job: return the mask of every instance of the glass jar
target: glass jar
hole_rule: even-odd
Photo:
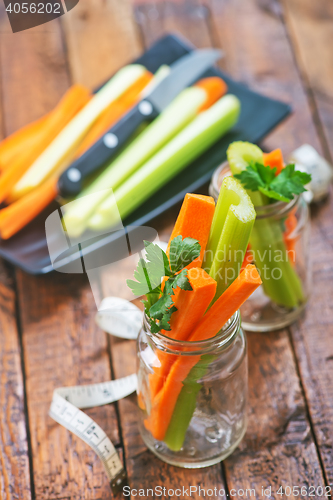
[[[186,468],[198,468],[212,465],[224,459],[234,451],[244,436],[247,422],[246,415],[248,384],[246,339],[240,325],[240,316],[238,311],[214,338],[198,342],[174,340],[159,333],[153,335],[145,318],[143,327],[138,337],[137,349],[138,357],[138,402],[140,414],[139,421],[141,435],[148,448],[162,460],[170,464]]]
[[[309,238],[310,228],[308,206],[302,195],[293,198],[289,203],[277,202],[262,206],[255,207],[257,217],[251,234],[248,255],[248,262],[253,260],[259,270],[263,283],[241,307],[242,324],[246,331],[270,331],[277,330],[293,323],[300,315],[305,308],[310,292],[311,276]],[[211,195],[217,200],[223,179],[231,174],[227,161],[214,172],[209,190]]]

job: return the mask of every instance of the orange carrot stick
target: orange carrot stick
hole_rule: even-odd
[[[39,140],[32,146],[27,148],[25,152],[17,158],[9,169],[8,167],[0,179],[0,203],[4,200],[10,192],[13,187],[20,178],[28,169],[31,165],[64,127],[89,100],[90,96],[89,90],[80,85],[73,85],[66,93],[54,110],[50,113],[48,118],[44,123],[42,130],[39,135]]]
[[[45,208],[53,201],[57,194],[57,178],[52,177],[30,192],[7,207],[0,210],[0,234],[2,239],[9,239],[31,221]]]
[[[188,278],[193,290],[191,291],[180,290],[174,302],[177,311],[172,314],[170,323],[171,331],[162,331],[163,334],[177,340],[186,340],[207,309],[214,297],[216,292],[216,281],[209,276],[202,268],[192,268],[188,270]],[[154,368],[154,374],[149,375],[151,397],[153,398],[162,387],[170,368],[174,361],[170,355],[158,350],[158,357],[160,362],[160,366]]]
[[[244,259],[241,267],[241,271],[243,271],[246,267],[248,264],[252,264],[254,260],[253,253],[251,250],[251,247],[249,243],[244,257]]]
[[[138,101],[141,91],[148,85],[154,76],[149,72],[147,71],[135,82],[132,85],[119,99],[109,105],[99,118],[85,137],[76,153],[76,157],[81,156],[85,152],[116,122]]]
[[[292,264],[295,264],[296,260],[296,253],[295,249],[297,238],[293,233],[297,227],[298,222],[295,213],[290,213],[285,221],[285,231],[283,236],[284,240],[287,250],[288,256]]]
[[[284,162],[282,152],[280,148],[278,148],[269,153],[265,153],[263,154],[264,164],[265,166],[269,166],[272,168],[276,167],[277,168],[276,175],[278,175],[284,167]]]
[[[207,98],[203,105],[200,107],[199,112],[203,111],[207,109],[211,106],[227,92],[228,88],[226,84],[222,78],[218,77],[210,77],[200,80],[194,85],[203,88],[206,92]]]
[[[35,121],[21,128],[3,140],[0,144],[0,170],[3,171],[10,167],[13,160],[28,148],[33,146],[38,140],[44,124],[49,117],[49,113],[48,113]]]
[[[213,305],[203,317],[187,340],[192,341],[199,341],[206,340],[215,336],[223,326],[262,282],[255,265],[248,265]],[[168,427],[180,392],[183,386],[183,382],[186,378],[191,370],[200,359],[200,355],[196,356],[180,356],[174,363],[161,390],[156,396],[152,403],[152,408],[150,416],[145,422],[146,428],[151,431],[155,439],[163,440]]]
[[[190,237],[199,241],[201,248],[200,256],[191,263],[187,268],[197,267],[201,267],[206,246],[208,241],[210,230],[215,208],[215,203],[212,197],[201,195],[188,193],[185,197],[180,211],[171,236],[169,242],[167,250],[167,254],[169,257],[170,242],[176,237],[181,235],[183,239],[187,237]]]
[[[213,299],[216,291],[216,282],[206,271],[201,268],[192,268],[188,270],[188,278],[193,290],[191,291],[180,290],[175,304],[177,311],[172,315],[170,323],[171,331],[164,333],[174,339],[181,340],[187,340],[191,333],[194,329],[198,322],[206,311],[210,303]]]

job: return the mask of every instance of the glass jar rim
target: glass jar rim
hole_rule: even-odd
[[[188,356],[192,355],[201,355],[212,351],[213,350],[227,347],[233,340],[240,328],[241,323],[239,309],[225,324],[216,335],[205,340],[197,341],[185,341],[171,338],[161,333],[151,333],[150,326],[146,314],[144,313],[143,325],[146,333],[153,341],[156,347],[171,354]]]
[[[277,215],[281,216],[287,213],[296,205],[300,198],[300,195],[296,195],[289,202],[277,201],[266,205],[254,207],[257,215],[256,218],[257,220]],[[210,190],[210,194],[216,199],[218,198],[220,190],[219,181],[221,174],[225,169],[225,174],[221,176],[224,177],[229,176],[228,171],[231,175],[231,172],[228,161],[224,161],[214,172],[211,181]]]

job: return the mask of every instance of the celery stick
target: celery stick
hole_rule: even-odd
[[[71,206],[65,215],[65,223],[69,234],[73,236],[79,236],[84,230],[90,216],[96,208],[107,196],[107,189],[115,189],[131,175],[141,165],[169,140],[174,136],[195,117],[201,105],[205,102],[207,95],[204,89],[197,87],[190,87],[181,92],[176,98],[153,123],[148,126],[106,169],[87,189],[85,189]],[[85,195],[91,194],[100,192],[99,196],[92,197],[93,201],[87,202]]]
[[[264,219],[256,221],[250,239],[251,249],[262,279],[265,292],[272,300],[278,304],[291,308],[296,307],[300,301],[305,300],[299,279],[288,258],[281,228],[278,221],[268,221]],[[282,258],[277,262],[271,260],[273,255],[278,255]]]
[[[198,392],[201,390],[202,386],[198,381],[205,376],[208,369],[209,364],[214,360],[214,356],[210,355],[204,355],[201,359],[192,369],[183,383],[184,385],[178,397],[176,405],[165,436],[164,441],[170,450],[175,451],[179,451],[183,445],[186,433],[196,407],[196,401]]]
[[[255,219],[256,215],[252,202],[245,190],[237,180],[231,177],[227,177],[223,181],[211,228],[209,240],[206,249],[203,267],[217,283],[217,289],[214,301],[223,293],[239,274]]]
[[[289,308],[293,308],[297,306],[299,302],[304,301],[304,295],[300,280],[288,257],[279,221],[263,219],[255,222],[250,238],[251,249],[253,253],[255,262],[260,272],[265,292],[273,301],[282,306]],[[229,146],[227,154],[230,168],[233,174],[239,174],[251,161],[263,163],[262,152],[259,147],[253,144],[240,142],[234,142]],[[261,206],[265,205],[269,202],[267,198],[259,192],[247,191],[255,206]],[[271,256],[276,256],[281,255],[282,261],[272,261]]]
[[[238,99],[232,95],[227,95],[222,98],[206,111],[201,113],[182,131],[117,189],[114,193],[120,215],[123,219],[128,215],[181,170],[213,144],[220,137],[235,124],[239,116],[240,104]],[[113,201],[112,196],[103,202],[89,222],[89,228],[99,230],[112,226]]]
[[[145,67],[140,65],[128,65],[117,72],[115,76],[100,89],[85,106],[65,127],[26,172],[15,186],[11,194],[11,198],[15,199],[23,195],[40,184],[46,178],[58,168],[62,166],[66,166],[76,148],[87,132],[107,106],[119,97],[137,80],[147,71]]]

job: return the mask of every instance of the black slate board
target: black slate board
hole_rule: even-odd
[[[255,143],[259,141],[291,112],[290,105],[274,100],[253,92],[243,85],[236,82],[220,70],[213,68],[201,77],[217,75],[222,77],[228,85],[229,92],[236,95],[241,100],[241,114],[238,124],[217,143],[153,196],[124,221],[124,225],[133,226],[146,225],[157,216],[182,200],[186,192],[200,192],[200,188],[208,182],[215,168],[226,159],[226,148],[233,140],[244,140]],[[44,274],[53,270],[48,251],[45,234],[45,219],[60,206],[55,201],[38,217],[8,241],[0,241],[0,256],[29,273],[34,274]],[[149,71],[154,72],[163,64],[169,65],[195,48],[182,38],[174,35],[168,35],[157,42],[140,57],[135,61],[146,66]],[[65,263],[76,261],[86,254],[91,258],[94,251],[94,262],[100,262],[105,264],[105,255],[110,256],[119,238],[123,232],[107,234],[91,240],[91,244],[86,240],[83,251],[76,246],[71,248],[57,259],[59,268],[62,260],[64,265],[63,272],[70,272]]]

